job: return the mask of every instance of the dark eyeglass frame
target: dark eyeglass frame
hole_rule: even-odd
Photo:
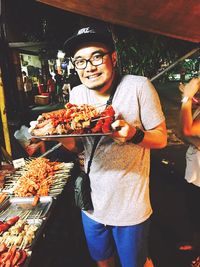
[[[91,58],[96,54],[92,55],[89,59],[85,59],[83,58],[81,59],[85,61],[84,67],[77,67],[76,65],[76,61],[80,60],[79,59],[75,60],[71,59],[71,61],[75,68],[79,70],[84,70],[87,66],[87,65],[89,61],[91,65],[94,66],[98,66],[102,64],[103,64],[103,60],[104,56],[109,55],[107,54],[111,54],[111,51],[106,52],[102,53],[98,52],[99,54],[100,57],[101,55],[101,60],[100,62],[96,64],[96,63],[94,64],[92,60],[91,62]]]

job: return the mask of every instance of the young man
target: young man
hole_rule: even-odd
[[[147,78],[138,76],[128,75],[119,78],[116,71],[117,57],[112,38],[106,28],[97,26],[89,26],[79,30],[64,43],[66,55],[72,57],[72,61],[82,84],[72,89],[69,102],[77,104],[105,105],[112,91],[115,90],[112,105],[116,113],[116,121],[112,124],[113,132],[112,136],[102,136],[95,151],[90,170],[90,175],[91,194],[94,210],[82,213],[82,217],[85,234],[91,256],[97,263],[99,267],[115,267],[114,254],[117,250],[122,267],[143,267],[147,258],[148,224],[152,211],[149,198],[149,170],[150,148],[162,148],[166,146],[167,140],[165,121],[161,108],[158,96],[153,86]],[[94,141],[94,137],[83,137],[81,141],[81,147],[77,139],[62,139],[63,145],[71,150],[78,151],[82,146],[85,157],[85,166],[87,166]]]

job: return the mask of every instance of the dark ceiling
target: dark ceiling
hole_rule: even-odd
[[[39,50],[45,48],[54,51],[62,48],[64,42],[74,31],[83,20],[97,19],[112,23],[116,25],[122,26],[122,30],[126,28],[140,30],[159,34],[194,43],[200,43],[200,37],[199,25],[200,17],[200,3],[195,0],[186,1],[184,0],[177,0],[175,5],[174,0],[153,0],[149,1],[145,0],[126,0],[122,1],[118,0],[112,0],[108,1],[104,0],[72,0],[68,1],[60,0],[4,0],[5,10],[4,16],[2,16],[6,26],[6,37],[11,47],[17,47],[24,51],[37,54]]]
[[[200,1],[196,0],[153,0],[100,0],[47,0],[36,0],[45,4],[52,6],[68,11],[109,22],[114,24],[159,34],[196,43],[200,43],[200,33],[199,29],[200,17]]]
[[[71,35],[74,30],[79,22],[81,16],[63,10],[40,3],[33,0],[5,0],[5,14],[4,19],[6,30],[6,38],[9,43],[9,47],[17,47],[25,51],[30,52],[37,53],[39,48],[40,49],[48,46],[48,49],[62,49],[62,46],[67,37]]]

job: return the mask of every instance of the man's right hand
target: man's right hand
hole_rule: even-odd
[[[63,137],[58,138],[54,137],[56,138],[48,138],[48,136],[44,138],[42,138],[42,140],[47,141],[55,141],[60,143],[67,149],[72,152],[79,152],[83,151],[83,147],[81,141],[80,143],[79,138],[67,137],[67,138],[65,137],[61,138]]]
[[[69,150],[73,152],[78,152],[79,148],[78,150],[79,145],[78,144],[78,140],[74,138],[68,137],[70,138],[58,138],[58,142],[62,143],[63,146]]]

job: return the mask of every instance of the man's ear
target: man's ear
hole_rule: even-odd
[[[115,51],[113,51],[111,56],[112,58],[113,66],[115,67],[117,63],[117,52]]]

